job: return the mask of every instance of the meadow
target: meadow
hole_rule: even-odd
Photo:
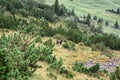
[[[64,4],[67,8],[71,10],[72,9],[74,8],[75,12],[79,17],[82,16],[87,15],[89,12],[92,16],[96,16],[100,18],[104,18],[104,21],[108,20],[110,24],[110,27],[114,27],[113,26],[116,20],[117,21],[118,21],[120,25],[120,15],[117,15],[106,11],[106,9],[117,9],[119,6],[120,8],[119,4],[120,6],[120,0],[72,0],[74,1],[66,0],[59,0],[60,5],[61,4]],[[119,37],[120,35],[120,30],[119,30],[112,28],[106,28],[105,26],[104,31],[105,32],[110,33],[114,33],[118,35]],[[53,4],[55,0],[46,0],[46,3],[51,5]]]

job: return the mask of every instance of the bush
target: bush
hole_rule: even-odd
[[[120,80],[118,79],[117,78],[117,77],[115,73],[111,73],[110,76],[110,80]]]
[[[99,64],[97,64],[89,68],[89,70],[91,73],[95,73],[99,71],[100,69],[100,68]]]
[[[72,78],[73,76],[73,74],[67,70],[66,71],[65,67],[61,67],[59,73],[61,74],[65,74],[67,78]]]
[[[110,80],[119,80],[120,78],[120,68],[118,67],[117,67],[115,72],[111,73],[110,76]]]
[[[50,47],[54,47],[54,42],[53,44],[52,39],[50,39],[45,42],[44,43],[45,46]]]
[[[63,44],[63,47],[67,49],[70,49],[70,47],[68,43],[64,43],[66,44]]]
[[[70,30],[72,29],[68,30],[66,35],[67,39],[72,41],[76,43],[78,43],[82,41],[83,34],[81,34],[83,33],[78,30]]]
[[[38,43],[42,43],[42,38],[40,36],[36,38],[35,41],[36,43],[40,42]]]
[[[40,56],[38,55],[39,53],[43,48],[38,47],[40,48],[35,47],[35,46],[31,41],[31,45],[30,42],[26,42],[26,38],[25,37],[27,36],[23,36],[15,34],[14,35],[6,37],[7,36],[3,35],[0,38],[0,45],[1,43],[0,48],[1,48],[0,52],[0,56],[3,58],[0,58],[1,62],[0,60],[0,78],[2,78],[2,80],[12,80],[10,79],[21,80],[21,79],[25,80],[23,79],[27,80],[30,75],[32,75],[32,74],[36,69],[38,66],[37,67],[36,63],[39,59]],[[5,72],[3,72],[1,74],[1,70]]]
[[[58,72],[61,67],[63,63],[63,60],[61,59],[58,61],[53,62],[55,63],[50,64],[50,68],[52,69],[56,69]]]
[[[57,80],[57,76],[56,76],[50,71],[51,72],[47,73],[47,76],[53,78]]]
[[[92,45],[92,50],[95,51],[97,50],[104,51],[106,50],[106,47],[104,43],[102,41],[101,43],[97,43]]]
[[[74,29],[78,29],[77,22],[73,17],[71,17],[67,19],[66,22],[66,26],[69,28]]]
[[[18,26],[19,22],[15,17],[9,17],[11,16],[7,17],[3,16],[5,15],[0,14],[0,28],[3,28],[14,29]]]
[[[73,65],[73,70],[78,72],[87,74],[91,76],[98,77],[99,77],[97,73],[98,72],[100,68],[99,64],[97,64],[89,68],[84,67],[83,63],[75,62],[74,67]]]
[[[40,20],[40,25],[38,26],[43,27],[49,27],[48,21],[46,20],[42,17]]]
[[[69,44],[67,41],[64,45],[63,43],[63,47],[67,49],[75,50],[75,44],[73,42],[69,42]]]
[[[56,33],[55,29],[51,27],[44,27],[40,29],[40,32],[39,32],[41,36],[51,36],[51,37],[55,35]]]

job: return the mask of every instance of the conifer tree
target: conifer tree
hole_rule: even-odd
[[[117,28],[118,30],[119,26],[118,21],[116,21],[114,25],[114,28]]]
[[[71,14],[71,15],[75,16],[75,12],[74,9],[72,9]]]
[[[105,24],[107,26],[109,26],[109,22],[107,20]]]
[[[97,20],[97,16],[95,16],[94,15],[93,20]]]
[[[88,14],[86,20],[86,25],[87,23],[89,27],[91,23],[91,16],[92,15]]]
[[[56,15],[59,15],[59,2],[60,1],[56,0],[54,6],[55,4],[54,8]]]
[[[117,20],[114,25],[115,28],[119,28],[119,25]]]
[[[117,14],[120,14],[120,8],[117,9]]]

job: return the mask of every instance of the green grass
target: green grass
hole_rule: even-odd
[[[64,4],[68,9],[72,9],[74,8],[77,15],[80,16],[87,15],[89,12],[92,16],[96,16],[95,15],[99,17],[100,18],[104,18],[104,20],[108,20],[110,24],[110,26],[113,26],[116,20],[119,22],[120,25],[120,15],[118,15],[108,12],[106,12],[106,9],[118,9],[116,8],[120,5],[120,0],[76,0],[72,1],[68,0],[59,0],[60,4]],[[113,33],[117,33],[115,34],[120,35],[120,30],[118,30],[111,28],[104,28],[104,32]],[[46,0],[46,3],[51,5],[54,4],[55,0]],[[110,2],[108,1],[112,1],[114,4],[113,4]],[[115,3],[116,5],[114,5]],[[116,6],[117,4],[118,6]]]
[[[118,15],[113,14],[105,11],[107,9],[117,8],[115,7],[117,6],[113,5],[106,0],[76,0],[72,1],[66,0],[59,0],[60,4],[64,4],[68,9],[73,9],[74,8],[76,13],[78,16],[82,16],[89,13],[94,16],[95,15],[97,15],[99,17],[103,17],[103,18],[112,22],[115,22],[117,19],[120,23],[120,16]],[[55,0],[46,0],[46,3],[51,4],[53,4]],[[119,5],[120,5],[120,1],[118,0],[116,0],[117,4]],[[118,3],[117,1],[119,1],[119,4]]]

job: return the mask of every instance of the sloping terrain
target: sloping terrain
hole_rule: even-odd
[[[0,0],[3,4],[0,5],[3,12],[0,13],[0,42],[0,75],[0,80],[114,80],[120,77],[120,67],[119,69],[120,63],[120,37],[110,34],[111,33],[120,34],[120,30],[118,29],[111,28],[113,24],[112,24],[116,19],[120,19],[120,16],[105,11],[105,9],[114,8],[118,7],[118,5],[115,1],[105,0],[104,1],[98,0],[72,0],[74,1],[66,0],[59,0],[60,4],[64,4],[68,9],[75,9],[76,16],[73,11],[69,13],[65,7],[60,5],[55,5],[58,7],[62,7],[61,11],[55,12],[55,7],[44,4],[38,3],[32,0],[24,2],[20,0],[19,1],[11,0],[6,1]],[[86,15],[89,13],[93,16],[103,17],[105,20],[109,20],[111,25],[108,27],[103,27],[104,32],[108,32],[109,34],[97,31],[93,33],[90,29],[92,27],[85,23],[88,21],[86,20],[82,22],[76,17]],[[55,0],[46,0],[46,3],[53,4]],[[90,19],[90,23],[95,20]],[[18,3],[22,2],[20,5],[16,5]],[[3,7],[7,7],[4,10]],[[6,4],[9,3],[9,7],[8,4]]]
[[[118,9],[116,8],[120,7],[120,1],[118,0],[72,0],[74,1],[67,0],[60,0],[60,2],[59,0],[60,4],[64,4],[67,8],[71,10],[72,9],[74,9],[76,14],[80,17],[81,16],[87,15],[89,13],[93,16],[97,16],[97,17],[105,19],[103,20],[106,21],[106,20],[109,21],[110,25],[110,29],[109,27],[104,27],[106,28],[102,27],[104,28],[104,32],[111,33],[113,33],[119,36],[120,36],[120,30],[114,29],[112,28],[116,20],[117,21],[120,23],[120,15],[118,15],[105,11],[108,9]],[[54,2],[54,0],[46,0],[46,3],[49,4],[53,4]]]

